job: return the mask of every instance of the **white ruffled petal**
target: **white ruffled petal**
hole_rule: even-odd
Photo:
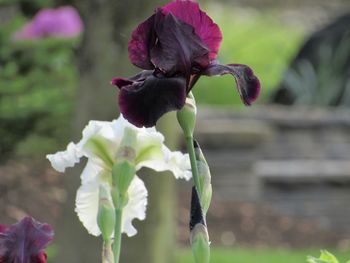
[[[163,145],[162,148],[162,154],[152,159],[147,159],[137,164],[137,170],[143,167],[147,167],[154,170],[158,172],[171,171],[177,179],[184,179],[189,180],[192,176],[189,155],[187,154],[183,154],[179,151],[171,152],[167,147]]]
[[[81,174],[81,178],[82,184],[89,183],[87,182],[99,180],[101,179],[99,178],[104,171],[103,168],[90,159],[88,159],[87,163]]]
[[[127,234],[130,237],[136,235],[137,231],[132,224],[132,220],[136,218],[140,220],[144,220],[146,216],[147,199],[148,193],[143,181],[139,177],[135,176],[128,190],[129,200],[123,211],[122,220],[122,232]]]
[[[97,223],[98,206],[99,200],[99,185],[103,182],[108,188],[109,184],[101,180],[100,176],[95,176],[93,179],[91,176],[90,180],[84,180],[77,192],[76,201],[76,206],[75,210],[80,220],[84,226],[91,235],[99,236],[101,233]],[[122,220],[122,232],[127,234],[130,237],[135,235],[137,231],[132,224],[133,219],[144,220],[146,215],[147,197],[148,194],[145,186],[142,180],[135,176],[128,190],[129,200],[123,211]],[[94,172],[91,168],[94,165],[91,163],[90,170],[86,167],[84,171],[89,172],[87,171]],[[84,177],[82,174],[82,180]]]
[[[91,235],[97,236],[101,234],[100,230],[97,223],[97,219],[99,199],[99,186],[100,182],[98,177],[96,177],[95,180],[91,180],[81,185],[77,192],[76,201],[76,205],[75,212],[77,213],[80,220],[84,226]]]
[[[106,150],[110,156],[114,156],[116,152],[121,139],[119,134],[122,128],[118,123],[117,120],[111,122],[103,121],[90,121],[84,129],[82,133],[83,134],[82,138],[77,145],[77,149],[81,152],[81,154],[89,158],[99,159],[99,157],[94,154],[88,146],[88,143],[91,138],[99,138],[105,142],[104,144],[107,145]]]
[[[54,154],[50,154],[46,155],[46,158],[50,161],[53,168],[59,172],[64,172],[67,167],[72,167],[77,163],[79,162],[82,156],[78,150],[75,144],[71,142],[72,143],[69,143],[66,150],[65,151],[61,151]]]
[[[170,151],[167,147],[163,147],[163,151],[165,151],[167,156],[167,162],[169,166],[169,169],[174,175],[177,179],[184,179],[188,180],[191,179],[192,175],[191,168],[190,159],[188,154],[184,154],[179,151],[173,151],[175,152]]]

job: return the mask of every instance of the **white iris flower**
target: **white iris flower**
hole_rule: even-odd
[[[111,169],[116,160],[116,155],[120,144],[124,134],[125,128],[129,127],[135,131],[137,135],[137,142],[135,150],[136,154],[135,163],[137,171],[143,167],[147,167],[159,172],[164,171],[171,171],[176,178],[183,178],[187,180],[191,178],[190,165],[189,157],[179,152],[171,152],[164,144],[164,139],[163,135],[155,130],[155,128],[137,128],[120,116],[118,119],[111,122],[103,121],[90,121],[83,131],[83,137],[77,144],[69,143],[66,150],[52,154],[46,155],[54,169],[60,172],[64,172],[67,167],[72,167],[79,162],[82,157],[86,157],[88,161],[81,175],[81,185],[77,192],[75,212],[76,211],[80,220],[83,224],[90,234],[97,236],[101,234],[97,221],[99,197],[99,185],[103,184],[111,187]],[[146,215],[147,197],[147,191],[143,182],[139,177],[135,176],[129,187],[128,192],[129,201],[123,210],[122,225],[122,231],[129,236],[134,236],[137,232],[132,224],[132,220],[136,218],[140,220],[144,220]],[[98,147],[91,147],[91,142],[97,138],[99,142]]]

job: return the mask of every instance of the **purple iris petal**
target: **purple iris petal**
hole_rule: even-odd
[[[151,62],[150,55],[150,47],[154,44],[156,39],[154,29],[154,21],[155,15],[153,15],[143,22],[133,31],[131,40],[128,45],[128,51],[130,60],[134,65],[143,69],[153,69],[154,67]]]
[[[230,64],[226,65],[216,64],[212,64],[201,74],[208,76],[219,76],[227,74],[230,74],[235,77],[237,88],[241,97],[241,98],[245,105],[251,105],[258,97],[260,93],[260,83],[258,78],[254,74],[252,69],[245,65],[239,64]]]
[[[18,223],[7,227],[3,229],[3,232],[0,232],[0,263],[46,263],[46,256],[44,249],[49,242],[53,239],[53,229],[47,224],[42,224],[29,217],[25,217]]]
[[[217,54],[219,50],[222,39],[222,34],[218,25],[214,23],[212,19],[204,12],[199,8],[199,4],[194,1],[186,0],[177,0],[162,7],[162,11],[166,14],[170,13],[180,20],[192,26],[195,30],[195,32],[200,38],[210,51],[210,59],[213,60],[217,57]]]
[[[191,73],[207,67],[210,63],[209,56],[209,51],[203,42],[195,33],[193,27],[179,20],[170,13],[165,15],[159,10],[152,16],[144,22],[140,24],[134,32],[128,47],[130,60],[137,66],[146,69],[152,69],[156,68],[160,70],[165,74],[171,76],[177,73],[182,73],[189,77]]]
[[[39,12],[32,20],[21,29],[14,34],[15,39],[38,39],[46,37],[59,37],[68,38],[77,36],[82,32],[83,28],[83,24],[77,10],[70,6],[66,6],[55,9],[44,9]]]
[[[150,127],[154,126],[160,117],[167,112],[181,109],[185,103],[186,95],[186,79],[183,77],[165,77],[160,74],[156,75],[145,73],[137,80],[129,78],[130,82],[125,81],[125,79],[117,78],[111,81],[120,88],[119,101],[120,111],[127,120],[138,127]]]
[[[0,224],[0,234],[4,232],[7,228],[7,226],[2,224]]]
[[[198,69],[206,68],[209,64],[209,52],[198,36],[194,32],[193,28],[185,23],[178,20],[171,14],[165,15],[158,11],[155,17],[155,31],[157,36],[157,40],[150,53],[152,63],[165,74],[171,76],[177,73],[181,73],[189,77],[193,69],[200,68]]]

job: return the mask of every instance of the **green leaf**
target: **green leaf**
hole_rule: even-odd
[[[339,263],[339,262],[335,256],[326,250],[321,250],[321,254],[319,258],[311,257],[313,256],[308,256],[307,261],[309,263]],[[348,263],[350,263],[349,261]]]
[[[320,259],[327,261],[325,262],[334,263],[339,263],[339,262],[335,256],[326,250],[321,250],[321,254]]]
[[[331,262],[327,261],[317,258],[310,256],[307,257],[307,262],[310,263],[329,263]]]

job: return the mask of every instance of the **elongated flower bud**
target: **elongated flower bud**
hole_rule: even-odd
[[[99,190],[99,202],[97,219],[98,225],[102,234],[103,239],[106,243],[107,242],[109,241],[113,233],[115,225],[116,220],[115,215],[115,209],[113,203],[111,199],[110,189],[108,185],[106,184],[101,184]]]
[[[193,141],[194,145],[197,163],[199,179],[200,181],[201,190],[200,203],[201,203],[204,216],[204,218],[210,206],[212,195],[211,175],[210,170],[208,164],[204,156],[199,144],[196,140]]]
[[[203,214],[200,202],[197,191],[194,186],[192,189],[191,211],[190,228],[190,241],[195,260],[196,263],[209,263],[210,259],[210,245],[208,233],[206,223]]]
[[[182,109],[178,111],[177,112],[177,118],[180,125],[185,135],[185,137],[192,137],[196,122],[196,118],[197,110],[195,99],[191,92],[189,92],[187,99],[186,97],[186,102]]]

